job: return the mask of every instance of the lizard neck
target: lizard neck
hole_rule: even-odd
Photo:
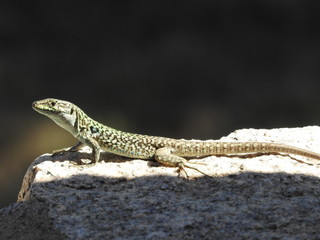
[[[78,132],[77,125],[78,119],[78,115],[76,112],[80,111],[83,112],[79,109],[73,114],[65,114],[63,118],[54,114],[44,114],[46,115],[50,118],[58,125],[69,132],[74,136],[76,137]]]
[[[99,140],[103,140],[114,137],[118,137],[121,138],[121,137],[124,133],[120,131],[107,126],[100,123],[94,120],[87,115],[79,108],[77,110],[76,116],[76,120],[70,132],[77,138],[80,140],[82,140],[89,137],[92,138]]]

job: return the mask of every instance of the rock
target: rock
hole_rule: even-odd
[[[301,156],[275,155],[247,155],[243,157],[227,156],[214,156],[190,161],[207,164],[194,166],[215,178],[208,178],[193,170],[187,169],[189,175],[195,179],[189,180],[179,176],[175,168],[168,168],[151,161],[129,159],[105,153],[101,155],[104,161],[94,164],[76,164],[75,162],[89,157],[90,148],[84,148],[82,152],[70,153],[54,156],[46,154],[33,161],[26,174],[18,198],[18,202],[0,210],[0,239],[183,239],[309,239],[320,239],[318,224],[320,217],[320,179],[320,166],[299,162],[309,160]],[[249,129],[239,130],[220,140],[227,141],[267,141],[284,143],[313,151],[320,152],[320,127],[305,127],[301,128],[263,130]]]

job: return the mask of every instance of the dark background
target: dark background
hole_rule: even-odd
[[[0,1],[0,107],[1,111],[0,152],[0,207],[15,201],[24,174],[32,161],[40,154],[71,145],[76,142],[71,136],[52,122],[31,109],[31,103],[35,100],[50,97],[58,98],[74,102],[94,118],[113,127],[132,132],[180,138],[211,139],[219,138],[236,129],[247,128],[299,127],[309,125],[320,125],[320,111],[318,107],[320,100],[319,62],[320,58],[319,7],[318,1],[286,1],[282,0],[240,1],[225,0],[211,1],[145,1],[122,1],[95,1],[89,2],[49,1]]]

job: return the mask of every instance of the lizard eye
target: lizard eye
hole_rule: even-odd
[[[56,104],[56,102],[51,102],[51,106],[54,107]]]

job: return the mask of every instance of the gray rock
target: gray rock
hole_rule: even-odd
[[[85,147],[81,153],[66,153],[53,157],[49,154],[42,155],[32,163],[25,176],[17,202],[0,211],[0,239],[215,239],[320,239],[320,233],[318,225],[320,219],[320,166],[300,162],[309,160],[300,156],[277,155],[246,155],[242,157],[228,156],[214,156],[190,161],[207,165],[194,165],[215,178],[205,177],[193,170],[187,169],[189,175],[195,179],[189,180],[178,176],[176,169],[161,166],[151,161],[129,159],[106,153],[102,155],[103,161],[94,165],[90,164],[74,164],[81,159],[88,159],[90,150]],[[284,143],[314,151],[320,152],[320,127],[305,127],[303,128],[262,130],[249,129],[239,130],[220,140],[227,141],[268,141]]]

